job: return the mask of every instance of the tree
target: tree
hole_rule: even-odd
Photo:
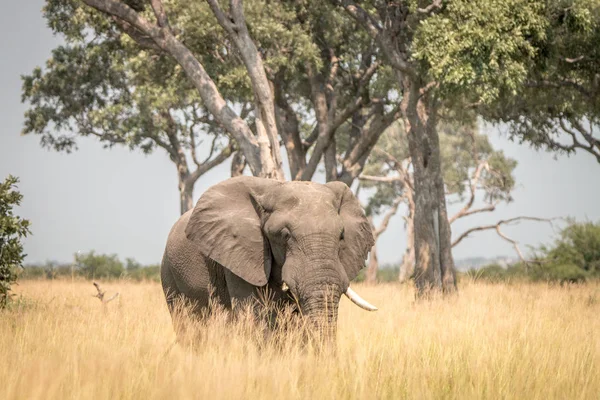
[[[13,209],[15,206],[19,206],[23,197],[16,189],[18,178],[9,175],[7,179],[0,185],[0,308],[4,308],[9,303],[11,286],[17,280],[16,271],[21,266],[26,255],[23,252],[22,239],[26,237],[30,232],[29,228],[30,224],[29,221],[15,215]]]
[[[438,128],[440,133],[440,150],[445,188],[446,201],[463,204],[459,211],[449,217],[449,224],[472,215],[484,212],[493,212],[499,203],[512,201],[511,193],[515,185],[513,173],[517,163],[512,159],[508,158],[500,151],[493,149],[486,135],[479,133],[475,124],[465,125],[441,122]],[[364,172],[360,177],[363,187],[375,189],[366,208],[368,215],[383,215],[382,225],[373,231],[376,238],[384,231],[393,215],[397,212],[399,204],[404,203],[407,209],[404,218],[407,230],[407,244],[400,268],[400,280],[403,281],[412,275],[415,263],[415,249],[411,239],[413,235],[415,204],[415,193],[414,180],[408,148],[402,139],[406,134],[403,124],[399,122],[386,131],[374,151]],[[473,227],[464,232],[452,244],[452,248],[473,232],[485,229],[482,227]],[[376,248],[372,249],[369,267],[373,276],[377,268],[376,259]],[[484,205],[478,206],[477,197]]]
[[[600,136],[599,132],[600,110],[600,50],[598,46],[600,39],[600,1],[583,1],[566,1],[548,2],[545,9],[546,25],[544,40],[537,45],[538,50],[528,71],[524,86],[519,90],[519,96],[513,96],[509,93],[502,93],[495,102],[481,107],[482,114],[489,121],[508,124],[510,135],[518,140],[527,142],[538,148],[567,153],[582,152],[593,155],[600,164]]]
[[[327,180],[341,180],[350,185],[363,168],[369,153],[383,131],[398,115],[398,108],[391,105],[394,88],[389,71],[381,67],[377,45],[368,35],[356,30],[353,23],[339,17],[330,4],[312,1],[271,3],[260,0],[249,1],[243,9],[240,2],[232,2],[228,10],[222,10],[217,2],[196,4],[181,0],[169,2],[165,11],[161,2],[48,0],[44,14],[51,27],[66,39],[67,44],[56,48],[44,71],[38,69],[24,79],[24,99],[33,105],[26,115],[25,131],[42,134],[42,144],[66,151],[74,147],[76,134],[97,136],[109,146],[120,144],[149,151],[158,146],[167,150],[178,171],[182,213],[191,206],[193,183],[207,170],[225,159],[236,147],[240,150],[232,161],[232,175],[240,174],[247,163],[255,175],[282,178],[279,136],[287,152],[291,179],[311,180],[321,160],[325,159]],[[199,162],[195,153],[201,133],[213,137],[210,155],[221,149],[217,156]],[[350,136],[343,146],[335,145],[338,130]],[[236,142],[222,143],[227,135]],[[197,167],[192,172],[190,158]]]
[[[54,31],[63,36],[67,43],[54,49],[45,69],[36,68],[31,75],[23,76],[23,101],[29,102],[23,134],[34,133],[41,135],[41,145],[59,150],[70,151],[76,148],[77,135],[97,137],[106,147],[121,145],[148,153],[158,147],[167,152],[177,169],[181,214],[193,207],[193,188],[198,179],[208,171],[226,160],[235,149],[234,143],[205,111],[195,91],[173,61],[164,55],[139,51],[138,45],[115,33],[105,24],[91,25],[78,20],[82,14],[75,9],[66,11],[58,6],[62,3],[50,2],[45,10],[45,15]],[[93,28],[95,35],[84,32],[85,28]],[[205,159],[200,159],[200,150],[205,152]]]
[[[202,21],[186,21],[191,30],[183,30],[179,24],[188,18],[184,11],[168,15],[160,0],[153,0],[148,3],[126,2],[115,0],[83,0],[84,4],[92,7],[93,11],[86,7],[82,17],[88,24],[109,24],[110,28],[133,39],[139,46],[163,53],[178,64],[202,100],[203,105],[214,118],[216,122],[234,138],[242,151],[254,175],[279,179],[283,179],[272,95],[261,54],[252,39],[247,26],[241,1],[232,1],[229,10],[223,11],[215,0],[209,2],[210,8],[219,25],[226,33],[231,45],[228,49],[234,51],[243,64],[249,77],[253,96],[254,112],[254,129],[228,104],[205,67],[203,60],[196,56],[187,42],[188,36],[184,32],[196,33],[196,39],[203,34],[207,40],[211,34],[207,29],[206,18]],[[78,10],[79,1],[71,0],[50,0],[50,4],[64,17]],[[192,40],[202,50],[198,54],[205,55],[220,42]],[[181,1],[186,7],[172,7],[177,11],[186,10],[194,5]],[[213,58],[220,58],[219,47]],[[176,21],[173,26],[170,21]]]
[[[455,291],[456,285],[454,264],[451,252],[451,232],[446,207],[437,125],[442,110],[462,110],[473,104],[492,102],[502,90],[513,93],[525,79],[527,68],[536,51],[533,41],[542,39],[545,33],[544,2],[532,2],[521,0],[440,1],[427,2],[421,1],[396,2],[381,0],[371,0],[360,4],[347,0],[331,0],[375,40],[386,57],[386,62],[394,71],[400,94],[399,100],[401,116],[408,133],[407,137],[414,176],[415,195],[414,240],[416,263],[416,287],[420,295],[425,295],[431,290]]]

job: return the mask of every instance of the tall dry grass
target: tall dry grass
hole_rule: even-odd
[[[232,327],[219,316],[202,330],[202,337],[192,349],[173,345],[175,337],[159,285],[118,282],[103,285],[107,291],[120,291],[121,297],[104,307],[92,296],[94,289],[90,282],[28,281],[20,283],[16,291],[22,298],[12,309],[0,313],[0,399],[152,399],[156,398],[201,399],[372,399],[430,398],[485,399],[597,399],[600,391],[600,285],[562,288],[543,285],[491,285],[468,283],[462,285],[460,295],[448,301],[437,300],[414,304],[411,288],[390,285],[355,287],[363,295],[381,308],[375,313],[364,312],[343,299],[340,308],[337,357],[319,357],[296,346],[293,338],[283,344],[283,350],[263,345],[251,336],[258,334],[246,325]]]

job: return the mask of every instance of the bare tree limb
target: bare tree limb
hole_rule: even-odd
[[[522,262],[526,263],[530,263],[531,261],[526,260],[519,247],[518,242],[505,235],[500,229],[501,226],[524,220],[530,221],[545,222],[552,224],[553,219],[524,216],[521,216],[499,221],[496,224],[480,226],[471,228],[461,234],[457,239],[452,242],[451,247],[454,247],[471,234],[475,232],[489,230],[495,230],[500,237],[512,244]]]
[[[565,61],[568,63],[575,63],[580,61],[584,59],[585,57],[584,55],[580,55],[580,56],[573,58],[565,58]]]
[[[470,187],[470,196],[468,201],[461,210],[460,210],[453,216],[448,219],[450,224],[462,217],[476,213],[474,212],[469,212],[474,203],[476,195],[476,190],[483,170],[490,170],[489,164],[485,161],[481,161],[477,166],[473,176],[470,180],[469,189]],[[486,211],[492,211],[496,208],[492,206],[491,210],[487,207],[486,209],[478,212]]]
[[[165,28],[171,30],[166,13],[165,11],[161,0],[150,0],[151,6],[157,19],[157,22],[160,27]]]
[[[387,229],[390,221],[393,216],[397,213],[399,206],[406,197],[402,195],[396,198],[393,203],[392,206],[385,215],[380,225],[373,233],[375,240]]]
[[[442,0],[434,0],[431,4],[424,8],[418,8],[417,11],[424,14],[429,14],[433,12],[442,7]]]
[[[198,159],[197,157],[196,150],[197,146],[195,138],[195,133],[193,129],[194,128],[196,124],[192,124],[189,129],[190,141],[190,148],[193,162],[197,165],[195,166],[200,166],[201,164]],[[215,137],[216,139],[216,134]]]
[[[206,160],[193,171],[189,176],[189,181],[194,182],[198,180],[205,173],[223,162],[234,152],[235,148],[234,142],[230,140],[229,145],[222,150],[216,157],[211,160]]]
[[[218,135],[214,135],[213,139],[211,143],[211,147],[209,153],[209,154],[206,159],[202,162],[202,164],[206,164],[212,157],[214,153],[216,143],[218,139]]]
[[[579,141],[575,132],[566,125],[563,118],[559,118],[558,122],[563,131],[570,135],[572,141],[572,145],[564,145],[549,138],[551,145],[557,148],[567,151],[572,151],[578,148],[586,151],[596,157],[597,160],[600,164],[600,140],[594,138],[591,134],[587,133],[583,127],[579,124],[575,125],[574,121],[569,121],[569,123],[577,129],[588,143],[588,146]]]
[[[357,177],[361,180],[371,181],[375,182],[386,183],[401,181],[403,181],[403,178],[399,176],[375,176],[362,174]]]

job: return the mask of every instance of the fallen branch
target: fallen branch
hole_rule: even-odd
[[[106,299],[105,298],[106,292],[101,289],[99,284],[97,282],[93,282],[93,284],[96,288],[98,293],[96,295],[92,295],[92,297],[96,297],[104,304],[106,304],[115,299],[119,296],[119,292],[118,292],[111,297]]]

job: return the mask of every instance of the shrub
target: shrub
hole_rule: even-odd
[[[145,281],[149,280],[151,281],[160,282],[160,265],[150,265],[145,267],[141,266],[131,271],[127,270],[127,276],[133,280],[138,281]]]
[[[5,307],[8,303],[10,296],[11,285],[17,280],[17,269],[22,266],[23,259],[26,255],[23,252],[22,239],[30,233],[29,228],[30,222],[13,214],[13,207],[20,205],[23,196],[19,192],[15,190],[18,179],[10,175],[4,182],[0,184],[0,308]]]
[[[588,279],[589,273],[583,269],[573,264],[564,264],[542,263],[542,264],[533,266],[532,268],[531,277],[533,281],[540,281],[566,283],[583,283]]]
[[[94,254],[94,250],[82,255],[78,254],[75,255],[75,259],[79,272],[88,279],[94,279],[103,278],[107,279],[120,277],[126,272],[123,263],[118,258],[116,254],[110,255],[98,255]]]
[[[574,266],[583,270],[593,275],[600,275],[600,223],[584,222],[586,223],[578,223],[574,220],[570,220],[568,226],[561,231],[559,238],[555,243],[554,247],[550,249],[542,248],[547,260],[555,266]]]

